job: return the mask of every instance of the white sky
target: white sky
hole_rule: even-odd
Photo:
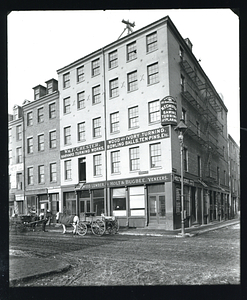
[[[15,11],[10,13],[8,17],[8,109],[10,114],[15,104],[21,105],[25,99],[32,101],[34,97],[32,88],[39,84],[46,86],[45,81],[53,78],[57,79],[57,70],[94,51],[118,39],[126,26],[121,21],[125,19],[135,23],[134,31],[168,15],[180,33],[183,38],[189,38],[193,45],[193,52],[196,58],[201,60],[200,64],[217,91],[223,94],[225,104],[228,109],[228,132],[239,145],[240,137],[239,104],[239,21],[238,16],[229,9],[176,9],[172,10],[138,10],[74,11]]]

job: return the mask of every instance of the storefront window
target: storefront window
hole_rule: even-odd
[[[145,214],[145,199],[144,190],[144,186],[138,186],[134,187],[130,187],[129,190],[130,211],[131,216],[144,216]]]
[[[96,215],[99,216],[103,213],[104,213],[104,189],[100,189],[98,190],[94,190],[93,193],[93,211],[96,212]]]
[[[125,188],[115,188],[117,189],[112,189],[112,196],[113,214],[115,216],[126,216],[126,195]]]
[[[65,194],[64,192],[64,197],[66,205],[66,210],[68,214],[70,214],[75,215],[76,213],[76,196],[74,192],[66,192]]]
[[[34,196],[27,196],[27,213],[29,213],[31,211],[35,211],[36,209],[36,197]]]

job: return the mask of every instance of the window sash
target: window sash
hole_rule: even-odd
[[[33,116],[32,112],[28,112],[30,113],[27,113],[27,126],[29,126],[33,125]]]
[[[57,180],[57,174],[56,167],[56,163],[52,163],[51,165],[50,163],[50,182],[56,182]]]
[[[49,118],[51,119],[56,117],[55,103],[53,103],[49,105]]]
[[[136,46],[136,42],[134,42],[128,45],[127,46],[127,61],[129,61],[135,59],[137,56]]]
[[[155,143],[157,144],[151,144],[150,147],[150,154],[151,168],[160,167],[161,167],[161,144],[159,143]]]
[[[160,121],[160,105],[159,100],[156,100],[148,103],[149,107],[149,122],[151,123],[155,122]]]
[[[77,82],[82,82],[84,79],[84,66],[80,66],[82,67],[77,68]]]
[[[72,176],[71,171],[72,171],[71,168],[71,160],[66,161],[64,162],[65,166],[65,180],[70,179],[71,179],[71,174]]]
[[[66,88],[70,87],[70,73],[67,73],[63,75],[63,82],[64,86],[62,87]]]
[[[139,125],[139,119],[138,106],[130,108],[129,109],[129,128],[131,128],[138,127]]]
[[[99,155],[95,155],[94,158],[94,176],[102,175],[102,157],[100,153]]]
[[[97,137],[101,136],[101,118],[95,118],[97,119],[93,119],[93,137]]]
[[[82,109],[85,108],[85,93],[84,91],[77,94],[77,107],[78,109]]]
[[[135,72],[130,73],[127,75],[128,83],[128,91],[132,91],[137,90],[138,86],[137,77],[137,71],[133,71]]]
[[[28,172],[28,183],[29,185],[33,184],[33,167],[31,167],[26,170],[28,170],[27,174]]]
[[[51,148],[56,148],[56,131],[53,131],[49,133],[50,147]]]
[[[134,147],[136,148],[131,148],[129,149],[130,153],[130,170],[132,171],[139,170],[140,168],[140,162],[139,151],[139,147]]]
[[[39,135],[38,138],[38,151],[43,151],[44,149],[44,135]]]
[[[95,59],[97,60],[92,61],[92,76],[96,76],[96,75],[100,74],[100,63],[99,59]]]
[[[111,114],[110,117],[111,127],[110,125],[111,131],[111,133],[118,132],[119,130],[119,112],[118,112]]]
[[[85,140],[85,122],[81,122],[83,123],[79,123],[78,126],[78,141],[82,141]]]
[[[64,100],[64,114],[70,113],[70,97],[66,98]]]
[[[70,144],[71,142],[71,127],[68,127],[64,128],[64,144],[67,145],[65,144]]]
[[[118,66],[118,56],[117,51],[117,50],[110,53],[109,54],[109,67],[110,69]]]
[[[22,148],[20,147],[16,149],[17,155],[17,163],[22,163]]]
[[[148,67],[148,84],[153,84],[159,82],[159,72],[158,63],[154,63],[156,64],[153,64],[149,66]]]
[[[153,51],[157,49],[157,33],[155,32],[153,33],[149,35],[148,34],[146,38],[147,44],[147,52],[149,52]]]
[[[111,99],[113,97],[115,97],[119,95],[119,88],[118,79],[113,79],[115,80],[111,80],[110,83],[110,95]]]
[[[99,86],[93,87],[92,91],[93,97],[93,104],[101,103],[100,102],[100,85],[97,85]]]
[[[38,166],[38,175],[39,183],[44,183],[45,181],[44,166]]]
[[[28,138],[27,141],[27,147],[28,153],[33,153],[33,138]]]
[[[120,171],[120,152],[119,150],[117,151],[111,152],[112,169],[112,171],[111,169],[112,173],[119,173]]]

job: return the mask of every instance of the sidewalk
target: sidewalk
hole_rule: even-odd
[[[68,263],[55,259],[34,258],[30,257],[25,257],[20,250],[17,256],[10,252],[9,275],[10,283],[10,287],[25,280],[54,273],[63,272],[67,270],[71,267]],[[152,229],[142,228],[138,229],[132,228],[120,228],[119,233],[117,234],[124,235],[155,236],[177,238],[179,238],[180,229],[172,231],[168,231],[160,229]],[[240,224],[240,219],[234,219],[226,221],[219,222],[217,221],[209,224],[193,227],[185,228],[186,237],[192,237],[207,232],[229,226],[233,225]],[[55,225],[47,226],[46,225],[47,233],[39,232],[42,234],[47,234],[62,233],[62,227],[54,224]]]

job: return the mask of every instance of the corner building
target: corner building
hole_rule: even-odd
[[[184,194],[186,214],[186,227],[198,223],[203,224],[223,217],[222,208],[229,198],[227,152],[227,110],[223,102],[192,53],[192,45],[189,39],[183,39],[169,17],[165,17],[102,48],[58,70],[58,79],[60,118],[61,206],[70,210],[72,214],[80,214],[94,210],[98,216],[102,213],[118,216],[121,226],[140,227],[146,226],[171,230],[181,227],[181,190],[180,147],[177,133],[171,125],[161,126],[160,100],[169,95],[176,99],[178,120],[183,117],[188,128],[184,138]]]

